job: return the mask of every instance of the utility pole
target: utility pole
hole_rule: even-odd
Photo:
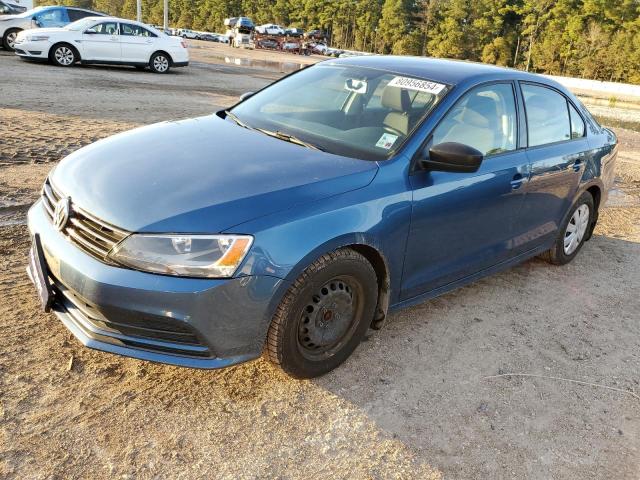
[[[137,0],[137,21],[140,22],[142,21],[141,2],[143,0]]]
[[[164,0],[164,22],[163,27],[166,31],[169,27],[168,14],[169,8],[168,4],[169,2],[168,0]]]

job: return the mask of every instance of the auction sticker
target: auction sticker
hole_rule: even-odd
[[[424,80],[407,77],[395,76],[388,84],[388,86],[396,87],[430,93],[436,95],[440,93],[446,86],[446,85],[426,80]]]
[[[375,146],[378,147],[386,149],[390,149],[398,138],[398,136],[393,134],[388,133],[384,133],[380,138],[376,144]]]

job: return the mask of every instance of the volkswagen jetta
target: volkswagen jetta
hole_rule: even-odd
[[[45,309],[54,311],[79,340],[89,347],[142,359],[201,368],[225,367],[265,355],[294,377],[314,377],[335,368],[352,353],[369,327],[379,329],[390,311],[426,300],[540,254],[556,265],[571,261],[590,237],[613,179],[617,145],[615,134],[599,125],[573,94],[551,80],[536,75],[474,63],[406,57],[356,57],[320,63],[289,76],[256,93],[245,95],[235,107],[204,117],[143,127],[105,139],[69,155],[48,175],[40,200],[29,210],[29,226],[33,239],[29,270]]]

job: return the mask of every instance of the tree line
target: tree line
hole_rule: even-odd
[[[473,60],[537,72],[610,81],[640,83],[640,0],[170,0],[170,26],[224,33],[223,19],[232,16],[249,16],[256,24],[271,23],[307,29],[322,29],[328,31],[333,47],[389,54],[418,55]],[[127,18],[136,18],[136,0],[54,0],[54,3],[76,5]],[[163,0],[142,0],[143,21],[161,25],[163,17]],[[40,0],[41,4],[51,4],[51,0]]]

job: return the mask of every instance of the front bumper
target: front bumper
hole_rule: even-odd
[[[31,234],[39,233],[41,239],[49,275],[56,297],[52,309],[70,331],[87,347],[136,358],[194,368],[220,368],[257,358],[261,353],[268,325],[277,305],[277,300],[283,281],[275,277],[265,276],[249,276],[223,280],[181,278],[151,274],[107,265],[82,252],[55,229],[39,201],[29,210],[28,223]]]
[[[19,56],[25,58],[43,59],[47,59],[50,47],[50,43],[46,41],[39,41],[35,42],[29,41],[23,41],[15,44],[15,53]]]

